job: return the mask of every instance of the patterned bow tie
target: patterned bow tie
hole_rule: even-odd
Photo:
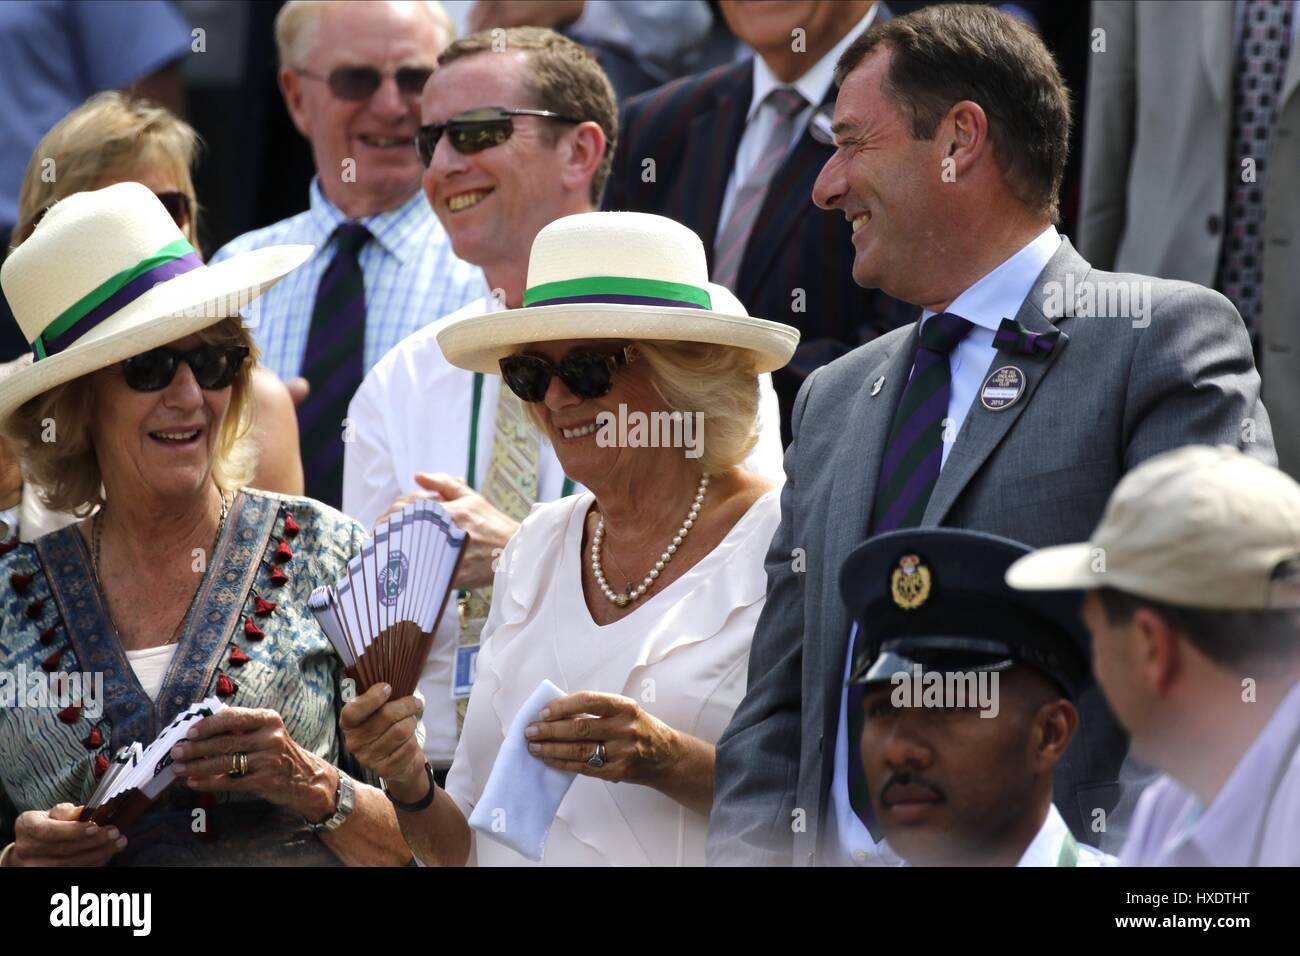
[[[999,350],[1013,352],[1028,356],[1047,357],[1056,346],[1061,334],[1059,330],[1054,329],[1050,332],[1042,333],[1031,331],[1014,319],[1003,318],[994,337],[994,347]]]

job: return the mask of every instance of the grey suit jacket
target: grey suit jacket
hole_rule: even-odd
[[[950,450],[922,523],[978,529],[1038,547],[1088,539],[1118,478],[1139,462],[1168,449],[1192,443],[1238,445],[1271,464],[1276,460],[1247,334],[1236,312],[1223,296],[1193,284],[1097,272],[1064,240],[1015,317],[1030,330],[1063,333],[1054,351],[1042,358],[996,352],[988,369],[1014,364],[1026,375],[1026,390],[1016,403],[998,412],[974,402]],[[884,336],[816,371],[801,388],[793,413],[794,440],[786,452],[782,518],[767,555],[768,591],[751,649],[748,691],[717,746],[716,783],[707,849],[711,863],[813,864],[832,772],[840,692],[851,621],[836,587],[842,562],[864,540],[890,422],[910,372],[919,331],[915,323]],[[1117,775],[1128,745],[1094,686],[1081,700],[1081,728],[1058,770],[1054,797],[1071,827],[1084,838],[1099,806],[1109,813],[1118,798]],[[1067,289],[1075,298],[1109,289],[1114,282],[1147,283],[1151,306],[1144,328],[1128,318],[1047,317]],[[885,383],[874,397],[871,385],[883,375]]]
[[[1104,31],[1106,50],[1090,54],[1087,109],[1084,123],[1079,252],[1097,267],[1187,280],[1213,287],[1220,257],[1229,177],[1242,174],[1242,157],[1230,157],[1234,64],[1234,3],[1224,0],[1200,3],[1138,3],[1104,0],[1093,4],[1093,29]],[[1281,88],[1280,101],[1263,182],[1265,204],[1262,307],[1259,341],[1263,396],[1274,419],[1280,467],[1300,479],[1300,269],[1295,268],[1300,241],[1300,79],[1300,51],[1293,47]]]

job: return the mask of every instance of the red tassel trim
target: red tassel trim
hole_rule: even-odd
[[[285,584],[290,580],[288,576],[280,567],[273,567],[270,576],[270,581],[273,586],[281,586]]]
[[[16,538],[8,542],[0,543],[0,555],[5,555],[16,549],[20,541]]]
[[[244,633],[250,639],[259,641],[265,638],[265,632],[260,629],[254,622],[252,618],[246,617],[244,621]]]
[[[255,597],[255,614],[259,616],[266,616],[272,613],[277,607],[276,603],[267,601],[260,597]]]
[[[34,576],[30,574],[25,574],[15,573],[10,575],[10,582],[17,593],[22,594],[28,591],[33,580]]]
[[[89,750],[96,750],[103,746],[103,737],[101,732],[97,726],[93,727],[88,737],[84,742],[85,747]]]
[[[30,603],[26,611],[26,615],[31,619],[35,619],[39,617],[43,611],[45,606],[45,602],[42,598]]]
[[[251,659],[250,657],[237,647],[233,647],[230,656],[230,664],[235,667],[241,667]]]
[[[228,697],[233,695],[237,691],[237,686],[225,673],[220,673],[216,685],[216,692],[219,697]]]
[[[66,724],[71,725],[76,723],[80,720],[81,712],[81,707],[78,705],[72,705],[56,713],[58,719]]]
[[[48,646],[54,642],[56,628],[54,626],[50,626],[40,633],[39,639],[42,644]]]
[[[41,662],[41,668],[47,672],[53,672],[59,665],[63,649],[58,649]]]
[[[293,557],[293,551],[286,540],[280,540],[273,556],[273,560],[279,563],[285,563]]]
[[[106,773],[109,768],[109,762],[103,754],[97,754],[94,762],[95,770],[95,775],[97,779],[102,777]]]
[[[299,533],[300,528],[290,512],[285,512],[285,518],[283,526],[283,534],[288,537],[294,537]]]

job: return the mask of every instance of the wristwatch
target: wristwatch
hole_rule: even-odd
[[[429,788],[425,797],[414,803],[404,803],[395,799],[387,788],[386,781],[381,780],[381,789],[396,808],[408,812],[418,812],[424,810],[433,802],[437,788],[433,770],[426,759],[425,767]]]
[[[338,829],[351,815],[355,806],[355,795],[354,782],[350,776],[341,770],[338,770],[338,787],[336,801],[336,809],[332,816],[322,822],[316,823],[309,820],[306,821],[314,833],[318,835],[324,832],[332,832]]]

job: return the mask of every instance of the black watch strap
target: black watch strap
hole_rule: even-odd
[[[395,799],[388,789],[386,782],[381,781],[383,791],[390,801],[396,808],[408,812],[419,812],[431,805],[435,797],[437,788],[433,770],[426,759],[425,767],[429,788],[426,796],[416,803],[404,803]]]

